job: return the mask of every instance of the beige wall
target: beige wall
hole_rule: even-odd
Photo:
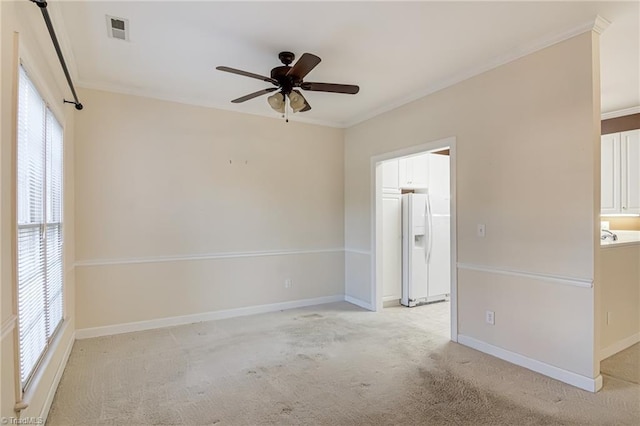
[[[19,39],[19,56],[27,68],[32,79],[64,127],[65,152],[64,203],[64,232],[65,250],[64,275],[65,321],[62,329],[23,399],[29,405],[20,415],[39,417],[46,413],[55,391],[56,379],[64,366],[66,353],[73,343],[74,323],[74,272],[73,268],[74,248],[74,229],[73,144],[74,110],[71,106],[62,104],[62,99],[70,94],[38,7],[28,2],[1,2],[0,4],[0,73],[1,79],[0,132],[0,233],[2,242],[0,248],[0,316],[2,320],[3,332],[0,354],[0,416],[10,417],[15,416],[14,405],[20,397],[16,392],[17,372],[15,362],[17,351],[14,338],[17,331],[12,320],[15,314],[14,301],[15,294],[13,248],[14,243],[12,236],[15,225],[15,203],[13,194],[15,186],[15,172],[14,168],[15,144],[14,126],[16,118],[14,91],[17,68],[17,60],[14,54],[15,33]]]
[[[640,337],[640,245],[631,246],[609,247],[601,249],[601,260],[602,264],[601,271],[601,302],[599,306],[602,314],[600,320],[600,324],[602,332],[600,345],[600,349],[609,354],[615,351],[616,344],[629,339],[637,341]],[[610,313],[610,322],[607,324],[607,313]]]
[[[509,63],[348,129],[345,138],[345,246],[353,250],[346,253],[346,294],[371,304],[371,260],[367,252],[371,250],[371,157],[392,151],[454,136],[457,140],[457,253],[458,263],[483,268],[483,272],[466,269],[458,271],[459,333],[498,347],[589,378],[596,378],[599,372],[595,356],[594,289],[570,284],[574,281],[592,281],[595,275],[596,222],[599,218],[599,101],[598,37],[589,32]],[[495,310],[496,325],[490,327],[484,323],[484,310]],[[524,273],[527,279],[491,272],[505,269]],[[486,238],[476,238],[476,224],[486,224]],[[569,283],[562,284],[541,278],[540,274],[566,279]]]
[[[129,96],[92,90],[80,91],[86,109],[76,123],[76,194],[77,304],[78,328],[90,328],[265,304],[344,294],[343,130]],[[285,289],[284,280],[290,277],[293,287]]]

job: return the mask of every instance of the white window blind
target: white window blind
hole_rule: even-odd
[[[17,159],[17,262],[20,375],[23,388],[27,385],[40,360],[43,356],[62,320],[63,314],[62,241],[63,130],[28,77],[24,69],[20,66],[19,89]]]

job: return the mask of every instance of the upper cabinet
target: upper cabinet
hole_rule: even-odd
[[[399,167],[398,160],[390,160],[382,163],[382,174],[383,192],[399,192]]]
[[[601,214],[615,214],[620,213],[620,186],[621,182],[620,165],[620,133],[603,135],[601,139]]]
[[[382,163],[382,186],[383,192],[390,193],[398,193],[405,189],[423,190],[433,186],[433,188],[449,188],[449,156],[443,154],[426,153],[404,158],[389,160]],[[450,196],[447,193],[440,195]]]
[[[399,176],[399,188],[413,189],[428,188],[429,164],[429,154],[425,153],[411,157],[403,158],[398,160]]]
[[[640,129],[617,133],[603,135],[601,141],[601,214],[640,214]]]
[[[640,214],[640,129],[621,133],[620,141],[621,149],[621,207],[622,213],[636,214]]]

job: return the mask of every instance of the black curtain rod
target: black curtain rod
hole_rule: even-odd
[[[49,15],[47,8],[47,2],[43,0],[29,0],[37,5],[40,9],[54,46],[67,81],[74,98],[74,101],[70,101],[63,99],[64,103],[74,104],[77,110],[82,110],[83,106],[79,101],[64,58]]]

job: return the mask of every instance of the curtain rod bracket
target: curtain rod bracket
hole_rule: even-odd
[[[79,102],[71,101],[64,99],[63,98],[63,102],[66,103],[70,104],[74,104],[76,109],[78,110],[82,110],[83,109],[83,105]]]

